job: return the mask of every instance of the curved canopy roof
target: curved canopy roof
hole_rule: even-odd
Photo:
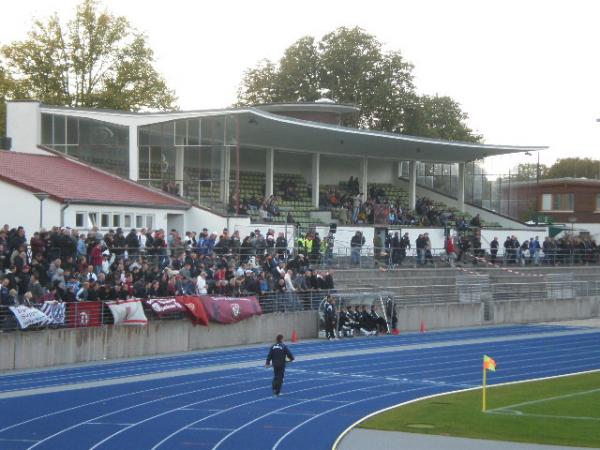
[[[446,163],[471,161],[497,155],[530,152],[548,149],[544,146],[527,146],[491,145],[426,138],[349,127],[305,120],[274,113],[283,109],[290,110],[290,104],[275,105],[271,107],[264,105],[231,109],[145,113],[135,113],[123,111],[80,109],[41,105],[41,112],[52,112],[74,116],[81,116],[123,125],[135,125],[140,126],[185,118],[224,117],[239,121],[240,137],[241,145],[308,153],[319,153],[352,157],[365,157],[395,160],[411,160]],[[325,103],[297,104],[298,110],[329,112],[335,107],[337,112],[354,110],[353,106]]]

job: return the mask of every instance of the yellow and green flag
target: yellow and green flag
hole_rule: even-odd
[[[496,362],[490,357],[486,355],[484,355],[483,358],[483,368],[495,372],[496,368]]]

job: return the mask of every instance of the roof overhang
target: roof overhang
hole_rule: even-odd
[[[275,105],[271,108],[255,107],[193,111],[180,111],[149,113],[57,107],[41,104],[40,112],[52,112],[71,116],[86,117],[122,125],[140,126],[180,119],[192,118],[227,117],[238,121],[240,133],[240,142],[242,146],[264,148],[306,153],[317,153],[352,157],[384,159],[399,161],[413,160],[427,162],[450,163],[468,162],[493,156],[546,150],[547,146],[527,146],[493,145],[425,138],[386,132],[354,128],[299,119],[270,112],[264,109],[276,110],[279,106]],[[347,105],[333,105],[325,103],[322,108],[355,108]],[[289,110],[290,104],[283,105],[279,107]],[[300,104],[299,108],[307,107]]]
[[[532,147],[500,145],[488,145],[475,143],[439,140],[378,131],[359,129],[286,117],[253,108],[247,111],[238,111],[241,144],[292,151],[313,152],[351,157],[364,157],[381,159],[410,160],[451,163],[456,162],[466,162],[499,155],[537,151],[547,149],[543,146]]]

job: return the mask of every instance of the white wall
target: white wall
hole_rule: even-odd
[[[250,224],[250,219],[247,217],[233,217],[228,219],[224,217],[194,206],[193,206],[186,212],[185,221],[185,225],[186,231],[194,231],[198,232],[205,228],[212,232],[219,234],[222,232],[223,228],[229,228],[229,230],[234,230],[238,227],[248,227]]]
[[[337,185],[341,181],[347,181],[351,176],[360,178],[362,174],[361,170],[362,158],[349,158],[335,157],[327,155],[321,155],[320,168],[320,185]]]
[[[37,102],[7,102],[6,121],[6,136],[12,138],[12,150],[20,152],[39,153],[47,153],[37,149],[37,145],[41,143],[41,125],[40,104]]]
[[[397,178],[397,170],[398,163],[393,161],[370,159],[368,159],[368,183],[380,183],[393,184]]]
[[[40,201],[29,191],[15,186],[4,181],[0,180],[0,191],[2,199],[2,204],[0,208],[0,219],[1,225],[7,224],[11,227],[24,226],[28,239],[33,232],[39,230],[40,218]],[[60,223],[60,204],[55,200],[48,198],[43,203],[43,227],[49,228]]]

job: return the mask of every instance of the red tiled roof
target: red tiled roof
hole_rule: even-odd
[[[34,192],[45,192],[61,202],[68,201],[80,202],[101,203],[163,208],[187,208],[191,206],[185,201],[143,186],[129,180],[124,179],[60,156],[50,156],[10,151],[0,151],[0,179]]]

